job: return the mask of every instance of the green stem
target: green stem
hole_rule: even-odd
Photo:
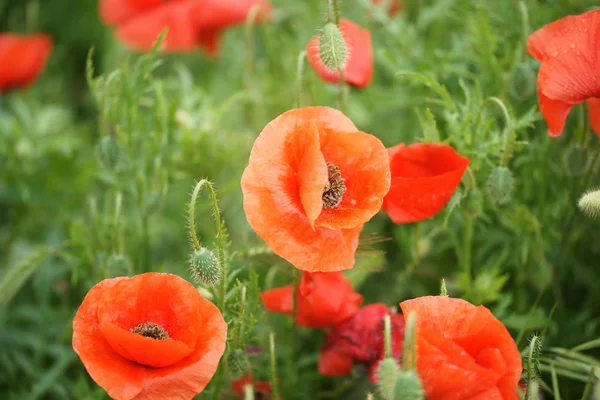
[[[339,27],[341,10],[340,12],[340,0],[328,0],[327,19],[328,22],[333,23],[337,26]]]
[[[271,380],[273,399],[279,399],[279,390],[277,376],[276,364],[275,343],[275,334],[270,331],[269,338],[270,363]]]
[[[306,51],[302,50],[300,53],[297,60],[296,79],[297,87],[297,91],[296,108],[300,107],[304,104],[303,97],[303,75],[306,55]]]
[[[245,285],[243,285],[241,291],[240,312],[238,318],[239,322],[238,323],[236,339],[236,349],[240,349],[243,343],[244,329],[244,324],[246,308],[246,296],[247,290]]]
[[[384,318],[384,341],[385,357],[388,358],[392,357],[391,333],[391,319],[389,315],[385,315]]]
[[[468,286],[466,291],[471,291],[472,275],[471,266],[472,244],[473,235],[474,227],[474,221],[472,216],[467,213],[464,214],[463,236],[463,240],[462,244],[463,246],[461,264],[463,272],[467,278]]]

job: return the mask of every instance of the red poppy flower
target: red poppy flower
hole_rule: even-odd
[[[537,92],[540,109],[548,125],[548,135],[553,136],[559,136],[563,131],[567,116],[572,106],[577,105],[589,99],[590,115],[595,133],[600,136],[600,109],[598,97],[600,97],[600,60],[597,56],[597,38],[600,27],[600,10],[595,10],[576,16],[568,16],[544,26],[530,36],[527,44],[530,54],[541,63],[537,79]]]
[[[200,296],[192,284],[175,275],[159,273],[148,273],[128,278],[124,277],[104,280],[93,287],[83,301],[73,321],[73,347],[91,376],[112,398],[120,400],[146,400],[162,398],[189,400],[204,389],[214,374],[225,349],[227,326],[218,308]]]
[[[415,222],[429,218],[438,213],[447,203],[461,181],[462,177],[470,163],[468,159],[460,155],[451,146],[436,144],[413,144],[407,147],[403,143],[389,149],[392,177],[390,190],[384,200],[383,207],[394,223],[398,224]]]
[[[415,312],[417,324],[416,329],[417,371],[422,381],[427,400],[450,399],[462,400],[483,399],[518,399],[518,385],[522,370],[521,358],[518,348],[505,327],[488,309],[482,306],[477,307],[463,300],[441,296],[426,296],[400,303],[404,315]]]
[[[388,13],[389,15],[393,15],[397,13],[402,7],[402,0],[392,0],[389,4]],[[386,0],[373,0],[371,1],[375,4],[380,4],[384,2]]]
[[[199,47],[203,48],[209,55],[215,55],[219,49],[219,39],[222,30],[230,26],[237,25],[245,22],[250,11],[255,7],[259,7],[256,19],[268,19],[271,8],[270,4],[265,0],[204,0],[199,2],[190,0],[102,0],[99,5],[101,18],[107,25],[116,27],[117,37],[123,42],[134,49],[140,51],[150,51],[160,32],[166,27],[170,28],[164,40],[165,50],[181,52],[192,51]]]
[[[355,292],[350,283],[341,272],[321,273],[313,273],[303,272],[296,295],[297,306],[296,323],[307,327],[320,328],[332,326],[349,318],[357,311],[364,297]],[[272,312],[279,312],[289,315],[293,313],[293,285],[278,288],[265,291],[261,293],[261,299],[265,307]]]
[[[344,71],[344,78],[345,82],[360,88],[368,86],[371,80],[373,73],[373,60],[372,51],[371,34],[369,30],[361,28],[350,20],[342,19],[340,22],[340,29],[344,38],[348,51],[348,57]],[[309,42],[306,48],[308,61],[311,66],[324,81],[335,83],[340,82],[339,71],[332,71],[327,68],[320,58],[320,36],[315,36]]]
[[[264,381],[254,381],[253,376],[248,374],[238,379],[232,381],[232,386],[235,392],[239,398],[244,399],[244,387],[248,385],[253,385],[254,391],[254,400],[266,400],[271,398],[272,392],[272,387],[270,382]]]
[[[356,362],[368,366],[372,382],[376,382],[376,371],[379,361],[384,357],[384,315],[390,315],[392,324],[392,355],[398,359],[401,353],[404,333],[404,317],[400,314],[393,313],[386,305],[379,303],[364,306],[351,318],[337,325],[328,332],[325,343],[321,351],[318,365],[320,373],[327,376],[335,376],[348,374]]]
[[[52,38],[45,34],[21,35],[10,33],[2,33],[0,37],[0,93],[5,93],[14,88],[24,88],[33,84],[43,71],[53,46]]]
[[[352,122],[339,111],[326,107],[307,107],[286,112],[269,123],[260,134],[253,147],[248,165],[242,177],[243,204],[247,219],[254,230],[276,254],[284,258],[297,268],[311,272],[322,271],[337,271],[353,268],[359,235],[363,225],[379,210],[390,185],[389,157],[381,142],[374,136],[358,131]]]

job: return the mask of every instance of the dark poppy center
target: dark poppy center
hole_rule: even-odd
[[[146,322],[147,323],[140,324],[135,327],[130,329],[131,332],[138,334],[142,336],[152,338],[156,340],[164,340],[170,338],[168,332],[163,328],[159,325],[154,323]]]
[[[325,209],[337,207],[340,203],[344,194],[347,189],[345,184],[345,180],[342,176],[339,168],[333,164],[328,162],[327,164],[328,172],[328,181],[324,188],[322,197],[323,205]]]

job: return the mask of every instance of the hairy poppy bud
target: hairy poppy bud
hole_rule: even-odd
[[[396,362],[393,358],[388,357],[381,362],[379,366],[378,378],[379,378],[377,385],[380,393],[384,400],[394,400],[395,387],[398,375],[400,371],[398,366]]]
[[[127,257],[122,254],[113,254],[107,260],[105,272],[108,278],[119,277],[124,276],[128,276],[132,275],[132,266]]]
[[[241,349],[236,349],[230,353],[227,360],[229,368],[235,374],[243,374],[247,370],[248,366],[248,357],[245,351]]]
[[[587,216],[592,218],[596,218],[600,216],[600,188],[598,189],[586,192],[579,200],[578,205],[581,211]]]
[[[507,167],[497,166],[490,174],[487,181],[487,190],[490,201],[496,204],[505,204],[509,202],[511,198],[514,185],[514,179],[510,170]]]
[[[396,379],[393,400],[424,400],[424,391],[419,377],[415,371],[404,371],[399,373]]]
[[[348,57],[348,50],[339,27],[332,23],[327,23],[323,29],[320,38],[319,50],[320,52],[320,57],[323,63],[329,70],[334,71],[344,70]]]
[[[120,149],[118,144],[115,138],[111,135],[103,137],[100,141],[99,146],[99,153],[100,159],[105,168],[110,170],[114,170],[118,164],[120,156]]]
[[[199,282],[209,285],[214,285],[221,281],[221,273],[217,257],[211,250],[203,247],[197,250],[190,256],[191,272],[194,278]]]

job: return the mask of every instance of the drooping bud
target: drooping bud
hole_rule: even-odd
[[[397,378],[400,371],[396,361],[392,358],[388,357],[381,361],[379,367],[378,376],[378,380],[377,384],[379,392],[381,396],[384,400],[394,400],[394,396]]]
[[[338,71],[344,69],[348,58],[348,50],[342,34],[339,28],[333,23],[329,22],[324,27],[320,36],[320,41],[319,48],[321,61],[330,71]]]
[[[106,169],[113,170],[117,167],[120,157],[120,149],[118,144],[116,140],[113,135],[109,135],[102,138],[99,143],[99,155],[101,162]]]
[[[505,204],[509,202],[511,198],[514,185],[514,179],[510,170],[507,167],[497,166],[490,174],[487,181],[487,190],[489,199],[495,204]]]
[[[129,276],[133,275],[132,266],[127,257],[122,254],[112,254],[108,259],[106,263],[105,273],[108,278],[120,277],[125,276]]]
[[[199,282],[208,285],[214,285],[220,282],[221,274],[217,257],[212,251],[202,246],[199,250],[194,251],[190,258],[190,269],[193,277]]]
[[[394,390],[394,400],[424,400],[424,391],[419,377],[415,371],[402,371],[397,377]]]
[[[598,189],[586,192],[579,200],[578,205],[581,211],[587,216],[591,218],[598,218],[600,215],[600,187]]]

